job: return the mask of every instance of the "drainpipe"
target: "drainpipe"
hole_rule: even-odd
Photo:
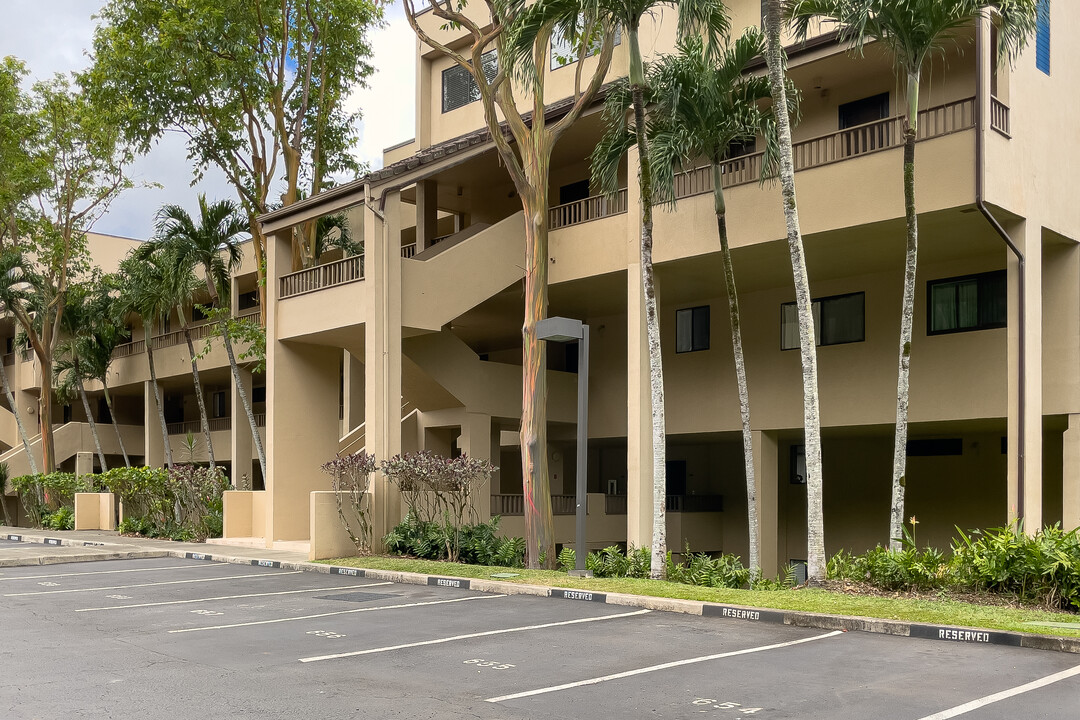
[[[1017,517],[1022,522],[1024,518],[1026,407],[1025,376],[1026,364],[1026,335],[1025,256],[984,202],[985,164],[985,138],[983,124],[983,93],[986,57],[983,51],[984,20],[980,15],[976,27],[976,86],[975,105],[976,157],[976,188],[975,203],[979,211],[1005,243],[1018,262],[1018,298],[1019,302],[1018,337],[1018,385],[1017,389],[1018,409],[1018,427],[1017,431],[1018,457],[1017,484],[1018,488],[1017,507]]]

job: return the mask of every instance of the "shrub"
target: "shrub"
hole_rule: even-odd
[[[331,476],[339,519],[360,554],[369,552],[371,543],[370,498],[368,492],[370,481],[370,474],[376,470],[376,458],[362,450],[361,452],[332,460],[321,466],[322,471]],[[353,513],[351,519],[345,510],[346,502]]]
[[[495,565],[507,567],[524,567],[525,540],[519,537],[507,538],[497,536],[499,520],[497,516],[486,523],[470,524],[457,529],[445,524],[418,520],[410,514],[383,538],[389,553],[414,556],[422,559],[441,560],[451,559],[446,548],[456,539],[460,544],[456,561],[480,565]]]
[[[136,517],[150,517],[163,526],[173,512],[173,504],[169,487],[169,473],[163,468],[144,467],[122,467],[114,468],[99,476],[99,482],[109,491],[115,493],[122,504],[125,518]]]
[[[72,473],[55,472],[47,474],[27,475],[14,478],[9,483],[16,490],[28,518],[34,527],[43,527],[44,519],[58,508],[74,506],[74,493],[91,491],[93,484],[90,476],[77,476]]]
[[[738,556],[722,554],[714,557],[706,553],[692,553],[687,545],[684,563],[678,564],[668,562],[668,580],[693,585],[718,588],[740,588],[746,586],[750,577],[750,571],[743,566]]]
[[[162,537],[186,541],[201,541],[209,537],[220,536],[222,531],[222,494],[229,486],[222,469],[190,465],[178,465],[171,470],[147,468],[116,468],[99,476],[101,484],[119,496],[124,508],[124,519],[118,529],[123,533],[134,533],[150,537]]]
[[[74,530],[75,524],[75,517],[73,507],[64,506],[52,512],[44,514],[41,519],[42,528],[56,530]]]

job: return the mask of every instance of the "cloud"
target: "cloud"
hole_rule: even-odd
[[[363,109],[363,118],[358,126],[359,142],[354,154],[375,169],[382,166],[382,149],[413,137],[415,124],[415,38],[399,4],[386,8],[387,27],[372,31],[373,63],[376,68],[367,88],[359,88],[348,99],[350,109]],[[95,21],[91,18],[104,4],[104,0],[3,0],[4,21],[0,23],[0,54],[17,56],[26,62],[35,80],[86,68],[89,62],[87,50],[91,45]],[[147,238],[153,233],[153,215],[163,203],[179,204],[193,213],[197,208],[196,194],[203,193],[214,199],[236,199],[236,193],[221,172],[211,167],[201,182],[192,187],[192,163],[187,158],[183,136],[168,133],[147,155],[138,159],[130,170],[137,182],[161,186],[136,188],[121,195],[95,227],[94,231],[136,238]]]

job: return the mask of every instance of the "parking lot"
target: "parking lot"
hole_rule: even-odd
[[[575,600],[485,594],[456,588],[392,583],[373,579],[174,558],[149,558],[0,569],[0,641],[6,659],[0,693],[0,717],[7,718],[474,718],[858,718],[1076,718],[1080,690],[1080,657],[1071,654],[753,623],[742,620],[692,616]]]

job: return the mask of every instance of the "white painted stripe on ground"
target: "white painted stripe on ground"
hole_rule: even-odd
[[[959,716],[994,703],[1080,675],[1080,665],[1070,669],[1056,673],[1022,685],[977,699],[961,705],[922,718],[919,720],[945,720]]]
[[[832,631],[832,632],[807,638],[769,645],[670,662],[598,677],[580,681],[486,699],[486,702],[493,703],[550,693],[590,685],[687,665],[792,646],[841,635],[844,631]]]
[[[222,625],[171,630],[167,632],[171,634],[197,632],[281,623],[290,621],[305,620],[348,614],[418,607],[506,597],[506,595],[485,595],[434,601],[419,602],[363,608],[292,617]],[[376,583],[376,585],[393,584],[387,581],[386,583]]]
[[[298,590],[246,594],[226,596],[146,603],[114,606],[76,609],[75,612],[87,612],[174,605],[246,598],[295,594],[333,590],[354,589],[378,585],[393,584],[389,582],[359,585],[337,586]]]
[[[13,580],[43,579],[108,574],[177,570],[204,569],[211,567],[219,568],[230,567],[227,563],[215,564],[210,565],[200,564],[195,564],[172,566],[161,566],[149,568],[141,568],[117,570],[53,574],[28,576],[0,577],[0,581]]]
[[[371,649],[328,655],[301,658],[299,662],[306,663],[386,652],[397,650],[440,644],[467,639],[534,630],[554,627],[588,623],[647,614],[650,610],[646,609],[632,612],[533,625],[472,633],[437,639]]]
[[[300,574],[304,571],[293,571],[280,573],[255,573],[217,578],[205,578],[185,580],[168,581],[120,586],[115,586],[58,590],[15,593],[4,594],[4,597],[34,596],[110,590],[126,589],[169,585],[211,582],[230,580],[275,578],[284,575]]]

